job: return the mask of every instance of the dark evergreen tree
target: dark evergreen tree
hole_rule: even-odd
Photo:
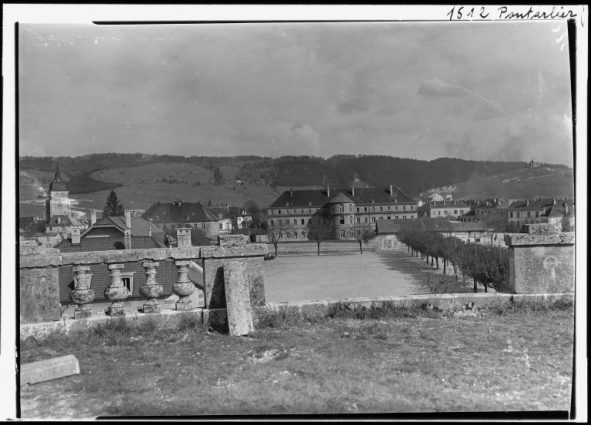
[[[111,190],[110,194],[109,194],[103,211],[103,215],[108,217],[109,216],[120,216],[124,215],[124,209],[123,205],[119,201],[117,195],[114,190]]]

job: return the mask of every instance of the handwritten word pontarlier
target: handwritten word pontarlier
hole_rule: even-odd
[[[488,20],[492,19],[519,20],[550,19],[561,19],[576,18],[577,14],[571,10],[566,9],[562,6],[558,9],[554,5],[551,11],[546,11],[535,9],[531,7],[525,12],[519,11],[514,8],[502,6],[495,9],[483,7],[471,8],[464,6],[458,7],[454,6],[446,15],[451,20],[464,20],[483,19]]]

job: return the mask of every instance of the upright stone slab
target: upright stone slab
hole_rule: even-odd
[[[229,331],[230,335],[235,336],[246,335],[254,331],[252,311],[250,300],[250,287],[248,279],[247,264],[242,261],[228,261],[223,268],[224,272],[225,290]]]
[[[60,319],[59,282],[59,274],[58,267],[61,263],[60,250],[52,248],[44,248],[32,241],[24,241],[19,244],[20,258],[20,323],[35,323],[52,321]]]
[[[570,293],[574,292],[575,274],[575,233],[554,233],[553,225],[546,228],[538,225],[530,228],[531,233],[506,235],[505,241],[509,248],[509,283],[512,290],[518,294],[537,293]]]

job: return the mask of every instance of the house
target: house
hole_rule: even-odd
[[[377,225],[377,235],[397,235],[406,230],[416,230],[430,232],[438,232],[445,237],[453,236],[466,242],[473,242],[478,243],[484,240],[486,232],[486,227],[483,223],[477,222],[472,223],[466,222],[439,220],[433,220],[429,218],[417,219],[413,224],[399,221],[379,221]]]
[[[333,239],[353,239],[353,229],[359,226],[375,229],[378,220],[417,219],[417,203],[397,187],[391,186],[387,188],[359,188],[354,186],[344,189],[330,189],[329,185],[326,190],[321,189],[284,191],[267,209],[267,224],[269,228],[281,228],[285,236],[284,240],[306,240],[308,235],[308,225],[314,216],[323,215],[327,221]]]
[[[462,201],[455,200],[449,201],[443,200],[441,201],[432,201],[425,204],[419,208],[419,217],[438,218],[452,217],[457,218],[469,212],[471,207]]]
[[[539,198],[535,199],[528,199],[514,202],[508,207],[507,214],[508,223],[519,225],[537,223],[545,223],[556,224],[561,230],[566,221],[566,228],[571,229],[574,225],[574,203],[572,200],[551,198]]]
[[[151,220],[154,225],[166,232],[174,234],[176,228],[181,227],[189,227],[199,229],[204,231],[208,239],[215,241],[220,233],[229,233],[231,229],[231,218],[227,217],[223,213],[221,219],[218,211],[218,216],[200,203],[193,203],[178,201],[174,201],[169,203],[157,203],[152,205],[141,217],[145,220]]]
[[[245,209],[241,207],[229,207],[229,211],[231,215],[235,218],[235,229],[243,229],[248,228],[253,221],[253,215]]]
[[[81,234],[77,230],[73,231],[71,237],[60,242],[56,247],[61,253],[100,251],[131,249],[141,249],[162,248],[170,246],[173,242],[166,233],[142,218],[132,215],[131,211],[126,211],[124,216],[104,217],[96,222],[94,212],[91,219],[93,225]],[[140,298],[139,289],[146,281],[146,273],[140,262],[135,263],[126,263],[120,277],[132,295],[127,299]],[[91,265],[90,273],[92,277],[91,289],[95,292],[95,301],[105,301],[104,292],[111,284],[111,276],[106,265]],[[161,261],[157,270],[157,281],[163,285],[165,295],[171,294],[173,282],[179,277],[173,261]],[[73,285],[74,275],[71,267],[59,267],[60,302],[69,302],[69,295]]]
[[[229,207],[208,207],[207,210],[217,218],[218,235],[225,234],[229,234],[232,230],[232,216],[229,210]]]
[[[232,232],[232,234],[237,234],[244,235],[248,236],[248,241],[251,243],[268,243],[268,234],[266,229],[257,227],[252,228],[247,228],[237,229]]]

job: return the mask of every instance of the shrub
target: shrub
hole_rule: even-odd
[[[453,276],[434,274],[436,273],[430,273],[419,279],[415,279],[411,285],[414,291],[422,293],[439,294],[463,292],[465,285],[462,281],[457,281]]]

